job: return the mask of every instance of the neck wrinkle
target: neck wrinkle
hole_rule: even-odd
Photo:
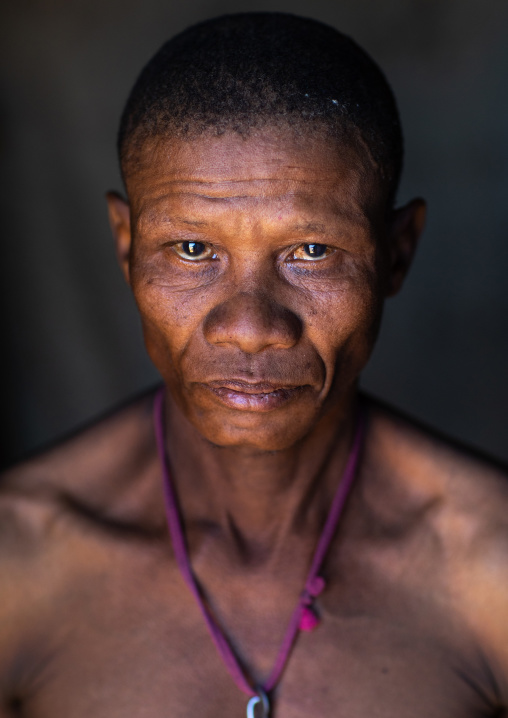
[[[185,418],[171,400],[167,401],[166,446],[183,522],[188,530],[202,532],[201,541],[218,536],[238,554],[238,558],[250,562],[251,557],[264,563],[275,561],[288,536],[305,533],[311,541],[319,535],[331,501],[346,465],[354,430],[354,402],[357,397],[352,397],[347,410],[326,425],[323,431],[315,430],[295,447],[281,452],[263,452],[213,446],[200,435]],[[190,445],[196,448],[191,453],[185,449]]]

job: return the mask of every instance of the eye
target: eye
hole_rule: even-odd
[[[330,255],[333,251],[333,249],[323,244],[311,243],[301,245],[293,251],[292,259],[312,261],[323,259]]]
[[[182,258],[187,260],[196,261],[211,259],[215,259],[217,256],[211,246],[202,242],[192,241],[182,241],[184,242],[179,242],[172,245],[173,250]]]

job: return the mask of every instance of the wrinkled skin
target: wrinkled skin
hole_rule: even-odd
[[[293,138],[273,132],[247,140],[237,137],[201,138],[191,143],[167,142],[156,145],[136,172],[127,178],[131,209],[110,195],[111,220],[118,239],[120,257],[140,310],[148,351],[180,409],[203,437],[220,446],[255,447],[263,451],[286,449],[350,410],[356,379],[368,358],[377,332],[384,294],[395,291],[408,264],[423,222],[424,206],[420,200],[399,212],[397,229],[387,226],[385,203],[374,168],[355,150],[345,145],[330,153],[330,143],[305,137]],[[257,400],[219,390],[225,382],[267,383],[282,391],[266,393]],[[184,256],[183,242],[200,242],[205,250],[195,258]],[[305,253],[305,244],[326,245],[325,255],[315,258]]]
[[[147,348],[165,383],[166,450],[170,459],[193,570],[216,615],[254,680],[261,682],[272,667],[350,449],[358,398],[357,379],[373,348],[385,298],[398,292],[411,262],[424,221],[425,205],[419,199],[396,211],[387,211],[384,186],[377,169],[362,144],[334,144],[319,138],[266,129],[248,138],[203,136],[189,142],[166,139],[145,146],[136,164],[126,169],[128,202],[113,192],[107,196],[120,264],[139,307]],[[247,704],[214,649],[201,615],[178,572],[167,532],[152,421],[152,392],[55,448],[7,472],[0,497],[0,717],[18,715],[29,718],[242,716]],[[300,635],[281,682],[270,697],[275,718],[331,717],[442,718],[505,715],[508,698],[508,487],[506,473],[364,397],[367,430],[356,482],[322,571],[327,587],[314,606],[322,619],[315,632]]]

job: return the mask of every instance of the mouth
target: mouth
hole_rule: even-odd
[[[230,408],[245,411],[265,412],[274,410],[283,406],[307,389],[310,389],[309,385],[289,385],[275,384],[268,382],[260,382],[252,383],[241,380],[218,380],[202,384],[223,404]]]

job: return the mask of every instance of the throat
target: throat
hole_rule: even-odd
[[[277,561],[277,555],[296,537],[305,536],[311,546],[314,542],[322,526],[333,495],[339,481],[344,462],[342,456],[330,450],[323,452],[318,463],[315,452],[310,462],[302,452],[274,452],[266,453],[219,449],[215,447],[194,457],[182,457],[176,445],[170,456],[176,465],[173,475],[181,516],[190,533],[201,534],[201,540],[228,548],[227,552],[232,560],[252,569]]]
[[[225,563],[240,572],[275,571],[292,556],[306,557],[315,545],[347,461],[354,430],[352,410],[342,420],[340,416],[320,424],[316,430],[289,449],[278,451],[263,451],[246,447],[220,447],[212,444],[198,434],[169,398],[164,439],[169,466],[189,547],[198,562],[203,554],[209,559],[214,550],[221,554]]]
[[[211,578],[210,583],[203,581],[185,536],[185,527],[167,456],[163,417],[163,397],[160,393],[156,398],[154,410],[157,446],[164,478],[165,500],[168,524],[176,560],[182,576],[200,608],[216,647],[238,688],[255,700],[249,700],[248,707],[253,715],[257,695],[270,694],[279,681],[299,631],[313,630],[319,623],[319,617],[315,611],[314,602],[327,585],[321,574],[323,563],[336,529],[357,470],[363,434],[363,420],[358,423],[342,477],[337,483],[327,514],[311,559],[289,560],[287,552],[282,566],[288,567],[292,579],[296,576],[293,566],[300,566],[299,573],[304,566],[306,575],[302,581],[299,577],[300,590],[295,592],[296,602],[288,627],[280,643],[281,647],[271,671],[261,683],[262,694],[254,690],[257,683],[244,669],[238,648],[231,640],[231,634],[224,631],[221,615],[236,616],[239,611],[221,608],[219,599],[232,597],[235,610],[240,596],[241,611],[247,618],[247,628],[252,626],[252,618],[259,609],[259,597],[268,601],[261,614],[267,617],[275,615],[281,603],[278,597],[289,589],[293,593],[291,582],[282,573],[276,577],[282,592],[270,586],[262,594],[258,591],[251,610],[246,610],[251,593],[240,571],[225,569],[219,564],[221,579],[217,584],[217,571],[213,570],[213,560],[217,561],[217,551],[213,553],[210,561],[204,561],[204,570]],[[290,499],[294,511],[287,511],[281,525],[291,526],[290,518],[296,516],[296,509],[303,509],[302,494],[323,495],[322,486],[316,491],[319,476],[317,472],[313,481],[303,481],[306,472],[299,472],[297,466],[296,478],[285,487],[285,491],[271,492],[272,500]],[[251,501],[257,495],[250,484],[249,492],[242,488],[237,506],[249,496]],[[270,632],[262,641],[262,646],[269,646],[277,630],[270,627]],[[304,532],[296,537],[310,539],[310,533]],[[231,534],[236,533],[241,524],[237,521]],[[237,483],[229,488],[233,495],[239,484]],[[325,463],[330,463],[330,453]],[[240,560],[239,565],[244,567],[245,563]],[[266,702],[265,713],[269,708]],[[221,488],[227,485],[223,482]]]

